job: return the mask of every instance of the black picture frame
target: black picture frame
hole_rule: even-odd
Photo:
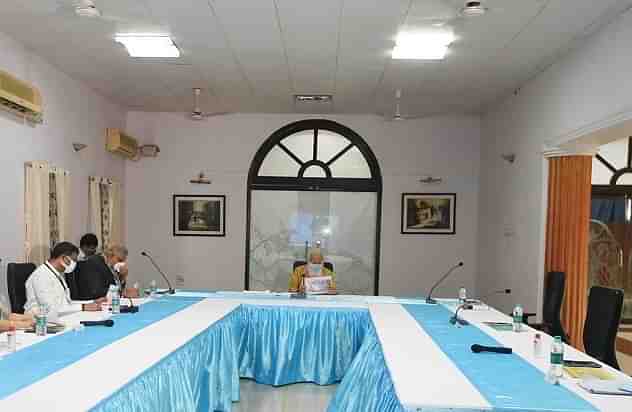
[[[454,235],[456,231],[456,193],[402,193],[401,210],[401,234],[444,235]]]
[[[185,236],[190,237],[222,237],[226,236],[226,195],[188,195],[174,194],[172,198],[173,228],[173,237]]]

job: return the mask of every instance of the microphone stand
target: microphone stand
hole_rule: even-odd
[[[459,325],[464,326],[469,325],[469,322],[465,320],[458,317],[458,314],[460,310],[465,309],[472,309],[472,305],[465,303],[467,304],[463,304],[458,307],[457,308],[454,315],[450,318],[450,323],[454,325],[458,323]]]
[[[175,294],[175,290],[172,286],[167,276],[162,271],[151,256],[146,252],[142,251],[140,255],[147,257],[150,261],[154,267],[161,275],[166,282],[169,288],[167,291],[160,292],[156,292],[156,293],[161,294]]]
[[[459,262],[458,264],[452,267],[434,284],[429,293],[427,298],[426,299],[426,303],[429,304],[437,304],[437,302],[432,296],[433,293],[436,288],[437,287],[456,269],[463,266],[463,262]]]

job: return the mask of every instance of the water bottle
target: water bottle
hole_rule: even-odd
[[[17,343],[16,342],[16,326],[12,323],[11,323],[7,332],[7,346],[8,352],[15,352],[16,350]]]
[[[523,310],[522,306],[520,304],[516,305],[513,311],[513,331],[516,332],[521,332],[522,330],[523,316]]]
[[[463,304],[466,302],[467,296],[467,291],[465,287],[461,287],[459,290],[458,294],[458,298],[459,304]]]
[[[110,291],[112,300],[111,301],[112,310],[112,314],[119,314],[120,312],[120,298],[119,289],[118,285],[110,285]]]
[[[559,384],[559,380],[563,375],[563,359],[564,345],[560,337],[556,336],[553,341],[551,345],[550,360],[550,366],[547,375],[547,381],[552,384]]]
[[[152,279],[151,283],[150,284],[150,296],[151,298],[155,298],[156,296],[157,288],[157,284],[155,279]]]
[[[37,336],[46,336],[47,332],[47,327],[48,307],[44,304],[39,304],[34,316],[35,320],[35,331]]]
[[[533,346],[534,358],[538,358],[542,357],[542,338],[540,333],[535,333],[534,335]]]

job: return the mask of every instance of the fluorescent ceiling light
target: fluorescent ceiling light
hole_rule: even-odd
[[[392,53],[392,59],[409,59],[432,60],[439,60],[444,59],[447,53],[449,45],[456,39],[451,29],[439,28],[430,29],[411,32],[402,32],[397,36],[396,45]]]
[[[160,58],[175,58],[180,57],[180,52],[168,35],[144,34],[119,34],[115,36],[115,41],[123,44],[131,57]]]

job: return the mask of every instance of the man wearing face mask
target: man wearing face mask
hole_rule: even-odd
[[[71,300],[69,288],[64,277],[64,273],[71,273],[75,270],[79,249],[70,242],[61,242],[53,248],[50,259],[36,269],[29,277],[25,284],[27,301],[24,307],[26,313],[32,313],[41,305],[47,306],[50,312],[59,315],[79,311],[101,311],[100,304],[96,302],[86,303],[76,303]]]
[[[319,249],[310,252],[308,262],[306,265],[298,266],[290,276],[288,290],[290,292],[305,292],[305,285],[304,278],[309,277],[324,277],[328,276],[332,278],[329,283],[328,294],[335,294],[336,292],[335,274],[327,268],[323,266],[323,257]]]
[[[128,254],[127,248],[121,245],[112,245],[104,249],[103,255],[96,255],[90,256],[87,260],[80,262],[77,272],[77,282],[80,299],[97,299],[106,296],[110,286],[117,283],[124,295],[128,297],[138,297],[137,291],[126,289],[126,285],[128,274],[127,260]]]

